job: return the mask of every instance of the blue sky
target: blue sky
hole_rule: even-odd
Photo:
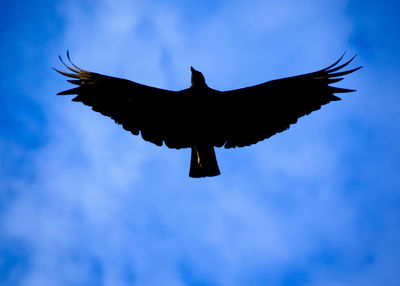
[[[110,0],[84,1],[2,1],[1,33],[0,129],[0,285],[183,285],[329,285],[400,285],[400,184],[398,179],[400,154],[399,113],[399,4],[389,1],[147,1]],[[91,111],[86,107],[54,95],[70,85],[50,67],[61,67],[57,57],[68,49],[75,63],[88,70],[131,79],[141,83],[176,90],[189,87],[191,65],[203,72],[209,86],[222,90],[233,89],[277,78],[309,72],[328,66],[347,50],[347,57],[358,54],[353,66],[364,65],[363,69],[347,77],[340,85],[359,90],[301,120],[289,130],[254,146],[235,150],[216,149],[222,176],[201,180],[188,178],[190,151],[160,148],[129,134],[111,120]]]

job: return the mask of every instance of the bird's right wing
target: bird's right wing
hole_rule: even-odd
[[[122,125],[124,129],[135,135],[141,134],[144,140],[148,141],[160,146],[164,143],[171,148],[180,148],[189,147],[191,143],[189,136],[185,136],[186,132],[188,119],[191,115],[190,113],[191,97],[185,94],[185,90],[181,91],[172,91],[148,86],[124,79],[117,78],[86,71],[79,68],[71,62],[72,66],[64,65],[73,72],[71,73],[55,70],[60,73],[73,79],[68,81],[78,87],[57,93],[61,95],[77,94],[72,100],[91,106],[93,110],[110,117],[117,123]]]
[[[301,117],[321,108],[321,106],[333,101],[340,100],[334,93],[345,93],[355,91],[347,89],[329,86],[343,79],[341,76],[352,73],[361,67],[345,71],[337,72],[351,62],[355,57],[340,66],[336,66],[344,56],[332,65],[316,72],[270,81],[265,83],[245,88],[223,92],[214,96],[212,107],[214,111],[210,113],[209,118],[210,134],[212,134],[214,145],[227,148],[247,146],[261,141],[287,129]]]

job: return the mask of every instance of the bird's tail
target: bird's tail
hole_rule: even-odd
[[[189,176],[194,178],[205,177],[209,177],[216,176],[220,175],[220,171],[218,165],[214,149],[214,146],[210,145],[196,146],[192,147],[191,156],[191,162]]]

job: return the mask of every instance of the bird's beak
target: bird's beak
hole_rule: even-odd
[[[190,70],[191,68],[191,72],[194,72],[195,70],[191,65]]]

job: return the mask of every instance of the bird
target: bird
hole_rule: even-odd
[[[191,178],[213,177],[221,174],[215,154],[215,147],[228,149],[252,145],[269,138],[274,135],[284,131],[297,122],[299,118],[319,109],[330,102],[342,100],[334,94],[354,92],[356,90],[330,86],[341,81],[345,76],[358,70],[361,66],[347,70],[342,70],[354,60],[355,56],[341,64],[344,54],[330,66],[314,72],[273,80],[247,87],[224,91],[215,90],[207,85],[205,78],[201,72],[191,66],[191,87],[181,90],[175,91],[148,86],[129,80],[87,71],[80,68],[71,61],[69,51],[67,51],[68,66],[59,55],[60,62],[70,71],[66,72],[53,68],[59,73],[70,78],[68,82],[78,86],[58,93],[58,95],[77,95],[71,100],[89,106],[93,110],[111,118],[134,135],[140,135],[144,140],[159,146],[165,145],[173,149],[191,148],[191,156],[189,174]]]

